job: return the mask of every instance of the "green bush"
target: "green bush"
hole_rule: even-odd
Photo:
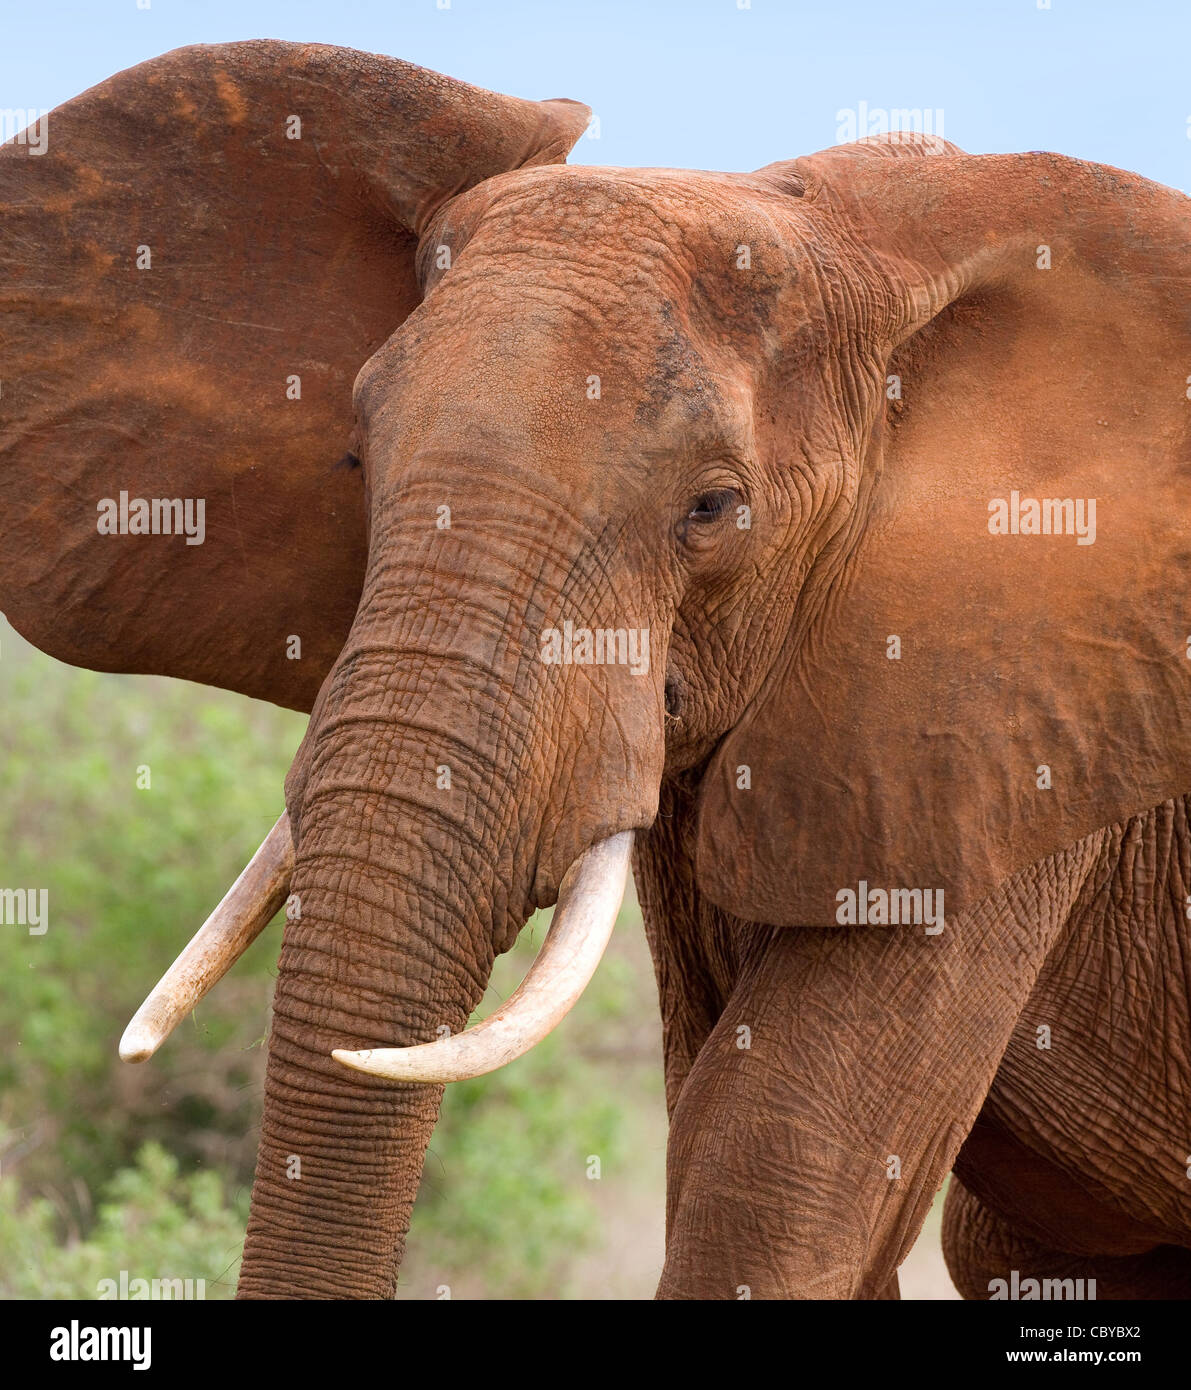
[[[52,1201],[41,1197],[21,1203],[15,1183],[0,1183],[0,1247],[6,1254],[0,1266],[0,1299],[94,1299],[104,1292],[118,1296],[123,1271],[134,1294],[133,1280],[190,1280],[193,1295],[213,1300],[233,1295],[246,1215],[246,1204],[228,1202],[221,1177],[211,1170],[180,1176],[178,1161],[156,1144],[145,1144],[134,1167],[122,1170],[110,1181],[87,1237],[60,1238],[60,1214]]]
[[[17,925],[0,925],[0,966],[9,985],[0,998],[0,1118],[16,1146],[4,1166],[28,1186],[55,1188],[78,1220],[84,1217],[77,1194],[96,1191],[150,1139],[159,1139],[186,1161],[219,1162],[237,1183],[251,1180],[252,1130],[261,1085],[260,1048],[280,930],[272,926],[225,983],[148,1066],[130,1069],[115,1057],[120,1033],[148,990],[217,901],[280,810],[282,778],[303,729],[298,716],[182,682],[104,676],[63,666],[19,645],[6,630],[0,667],[5,717],[0,728],[0,886],[49,890],[49,927],[41,936]],[[150,786],[138,789],[138,769],[148,767]]]

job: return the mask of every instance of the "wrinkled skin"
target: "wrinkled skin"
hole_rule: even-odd
[[[803,931],[743,925],[702,900],[679,846],[695,834],[689,794],[676,789],[665,834],[651,833],[640,883],[658,972],[665,1027],[667,1097],[671,1116],[667,1257],[661,1296],[727,1299],[743,1284],[757,1297],[879,1297],[917,1236],[931,1200],[952,1164],[956,1169],[945,1210],[944,1250],[951,1275],[964,1298],[989,1298],[989,1282],[1017,1269],[1024,1278],[1095,1278],[1100,1298],[1191,1297],[1187,1195],[1179,1180],[1188,1082],[1186,920],[1180,908],[1191,876],[1186,800],[1170,803],[1028,869],[944,936],[943,954],[927,938],[890,931]],[[901,1157],[901,1181],[888,1180],[886,1159]],[[1038,1025],[1051,1028],[1052,1050],[1037,1048]],[[739,1048],[740,1026],[751,1030],[749,1050]]]
[[[357,330],[326,346],[339,380],[355,368],[354,414],[331,391],[270,477],[277,496],[231,524],[215,507],[213,551],[192,557],[191,586],[229,632],[224,648],[179,649],[187,595],[173,595],[174,626],[122,641],[138,595],[99,561],[84,519],[59,542],[51,613],[28,566],[5,573],[4,608],[30,639],[76,661],[193,676],[292,704],[314,710],[286,785],[301,919],[287,923],[276,992],[258,1167],[240,1287],[242,1297],[390,1297],[441,1089],[346,1073],[331,1049],[411,1045],[463,1027],[501,953],[583,850],[619,830],[640,830],[635,870],[660,986],[670,1130],[666,1298],[895,1298],[896,1272],[948,1170],[947,1259],[964,1295],[985,1298],[993,1277],[1094,1276],[1119,1297],[1191,1296],[1191,1214],[1184,1160],[1191,1053],[1187,937],[1189,716],[1185,713],[1183,467],[1186,456],[1186,201],[1131,176],[1047,155],[978,157],[877,143],[741,175],[560,167],[578,128],[562,104],[513,103],[475,124],[475,90],[404,67],[376,91],[399,93],[402,166],[343,155],[396,219],[391,252],[420,293],[378,301],[384,273],[360,289]],[[300,582],[312,656],[299,678],[252,639],[264,617],[239,617],[218,546],[233,534],[261,557],[256,606]],[[1009,491],[1103,499],[1099,548],[1060,537],[989,537],[987,502]],[[212,69],[220,95],[312,62],[322,83],[380,60],[283,45],[236,45],[160,59]],[[859,881],[945,890],[946,927],[837,925],[835,891]],[[649,630],[649,670],[542,663],[541,632],[565,622]],[[362,575],[301,505],[350,479],[334,523],[367,542]],[[45,421],[28,411],[0,439],[6,497],[16,499],[15,461],[45,452]],[[467,170],[427,174],[452,120],[471,130]],[[73,459],[92,496],[121,485],[93,438]],[[237,477],[236,450],[213,424],[203,449],[213,478]],[[326,153],[306,167],[319,206],[344,206]],[[81,604],[103,592],[103,661],[84,644]],[[267,449],[273,425],[246,408],[243,426]],[[381,346],[366,305],[397,329]],[[332,472],[349,438],[361,467]],[[1040,762],[1057,773],[1047,795],[1034,780]],[[1037,268],[1041,241],[1054,242],[1054,268]],[[228,141],[257,139],[234,114]],[[477,159],[514,126],[510,148]]]

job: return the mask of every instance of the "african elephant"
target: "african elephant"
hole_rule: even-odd
[[[946,1174],[956,1171],[944,1228],[952,1274],[964,1295],[985,1298],[1008,1275],[1097,1278],[1101,1296],[1191,1295],[1188,1096],[1191,729],[1187,498],[1191,449],[1191,221],[1184,196],[1118,170],[1044,153],[974,156],[932,139],[871,139],[745,174],[566,166],[588,109],[500,97],[391,59],[328,47],[259,42],[182,49],[118,75],[50,114],[48,150],[17,142],[0,151],[4,383],[0,424],[0,604],[17,630],[53,656],[97,669],[182,676],[311,712],[276,830],[128,1028],[122,1055],[143,1060],[284,902],[287,907],[241,1297],[389,1298],[443,1085],[515,1058],[559,1020],[595,969],[632,860],[658,976],[670,1121],[665,1298],[885,1298]],[[482,1026],[465,1029],[494,964],[534,910],[559,902],[549,939],[520,992]],[[179,535],[187,501],[205,510],[205,531]]]

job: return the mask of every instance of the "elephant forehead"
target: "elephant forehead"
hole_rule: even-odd
[[[520,255],[491,266],[485,257],[460,262],[416,315],[365,365],[356,381],[358,416],[372,439],[427,437],[439,432],[454,442],[466,435],[482,445],[556,429],[568,446],[646,427],[663,433],[675,425],[704,434],[739,433],[750,397],[750,364],[703,331],[684,302],[672,296],[617,296],[596,301],[581,289],[566,285],[556,293],[519,267]]]
[[[428,230],[420,252],[423,262],[436,261],[423,304],[361,371],[356,384],[357,406],[375,447],[405,449],[442,436],[451,451],[470,443],[498,448],[550,435],[567,454],[585,440],[594,450],[613,449],[631,435],[638,446],[673,444],[677,431],[690,453],[746,450],[751,402],[764,364],[801,320],[796,304],[784,304],[800,277],[790,267],[807,253],[784,240],[786,229],[760,196],[723,175],[552,167],[499,176],[444,206]]]
[[[461,243],[482,246],[489,254],[522,252],[538,262],[542,275],[580,276],[580,287],[593,294],[604,286],[582,281],[585,268],[615,285],[631,286],[636,294],[688,292],[696,280],[719,274],[740,298],[773,289],[773,282],[787,279],[801,253],[767,200],[734,175],[668,170],[547,166],[496,176],[453,202],[445,226],[462,231]]]

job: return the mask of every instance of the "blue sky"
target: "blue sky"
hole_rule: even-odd
[[[50,108],[114,72],[182,44],[264,36],[337,43],[401,57],[496,90],[527,97],[570,96],[591,104],[600,116],[600,139],[583,139],[573,158],[589,163],[747,169],[838,143],[838,111],[860,107],[942,110],[945,136],[972,152],[1047,149],[1118,165],[1191,191],[1191,3],[1187,0],[1051,0],[1047,10],[1033,0],[793,0],[685,0],[453,0],[442,10],[442,0],[152,0],[145,11],[133,0],[1,1],[0,108]]]

